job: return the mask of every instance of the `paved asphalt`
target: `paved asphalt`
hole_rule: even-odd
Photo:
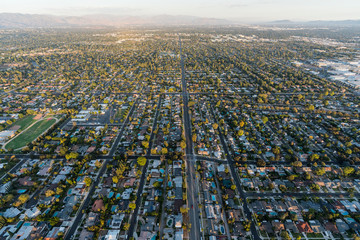
[[[181,39],[179,35],[180,58],[181,70],[182,85],[183,107],[184,131],[185,129],[186,149],[185,153],[186,161],[187,189],[187,200],[189,211],[189,216],[191,225],[189,239],[193,240],[200,239],[201,234],[200,231],[200,222],[198,202],[198,194],[196,186],[195,177],[196,175],[194,166],[195,162],[193,152],[193,147],[191,127],[191,123],[189,115],[188,99],[187,84],[185,79],[184,58],[183,60],[182,50]]]
[[[18,162],[13,168],[8,171],[8,173],[5,173],[0,179],[0,183],[1,183],[3,179],[7,176],[12,173],[14,173],[29,159],[27,158],[25,159],[23,159]]]
[[[71,226],[70,227],[66,233],[65,232],[64,240],[70,240],[73,236],[81,221],[84,215],[83,210],[86,210],[90,202],[95,190],[95,187],[98,186],[98,185],[101,180],[101,178],[105,172],[107,168],[107,165],[112,158],[116,150],[120,140],[123,134],[125,127],[129,121],[129,117],[132,115],[135,108],[137,102],[134,103],[127,117],[124,122],[116,139],[113,144],[112,149],[111,149],[107,158],[101,158],[106,160],[105,161],[98,174],[95,181],[93,183],[90,187],[89,191],[84,200],[80,206],[74,219]]]
[[[136,207],[131,217],[130,224],[130,226],[128,232],[127,240],[134,236],[133,235],[136,230],[137,220],[138,215],[141,204],[143,190],[145,183],[146,175],[149,162],[148,156],[149,157],[150,156],[153,143],[154,135],[155,137],[154,130],[156,129],[158,117],[160,110],[160,109],[162,97],[160,94],[159,102],[158,103],[154,121],[152,128],[152,132],[149,141],[149,145],[146,156],[147,160],[142,170],[142,175],[140,179],[139,187],[137,192]]]
[[[220,141],[223,147],[231,172],[237,188],[243,201],[243,206],[244,212],[246,215],[247,219],[251,221],[251,226],[250,230],[252,235],[255,240],[261,240],[257,230],[256,230],[254,221],[252,221],[252,215],[247,203],[246,198],[247,197],[241,186],[239,178],[236,172],[236,168],[229,152],[227,145],[225,141],[221,130],[220,126],[220,124],[218,129],[219,133]],[[210,111],[213,116],[214,121],[218,124],[219,124],[213,109],[211,105],[210,110]]]
[[[108,163],[109,160],[105,160],[105,161],[99,172],[95,181],[90,187],[90,189],[84,200],[80,206],[74,219],[73,220],[72,224],[66,233],[64,237],[64,240],[70,240],[74,235],[76,230],[81,222],[82,219],[84,214],[83,211],[87,208],[90,203],[90,202],[95,190],[95,188],[99,183],[101,179],[101,177],[105,172],[107,168],[106,167]]]

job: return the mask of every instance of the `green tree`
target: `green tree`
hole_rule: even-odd
[[[135,209],[136,207],[136,203],[132,202],[131,203],[130,202],[128,206],[131,211]]]
[[[297,167],[302,167],[302,162],[300,161],[296,161],[292,163],[292,166]]]
[[[129,230],[130,224],[128,223],[124,223],[123,228],[124,232],[125,231]]]
[[[92,179],[89,177],[85,177],[84,180],[85,183],[88,188],[91,184],[92,182]]]
[[[144,166],[146,163],[147,159],[144,157],[142,156],[137,158],[137,162],[139,166]]]
[[[343,168],[343,173],[345,177],[349,177],[348,176],[353,174],[355,171],[355,169],[353,167],[347,166]]]
[[[181,141],[180,146],[183,150],[184,149],[186,148],[186,142],[185,141]]]
[[[287,231],[282,231],[280,235],[282,239],[286,240],[290,240],[291,238]]]
[[[351,155],[352,153],[352,151],[349,147],[346,151],[347,156],[348,155]]]
[[[102,164],[100,161],[96,160],[95,162],[95,166],[98,168],[99,168],[103,165]]]
[[[262,121],[265,125],[268,121],[268,117],[264,116],[262,117]]]

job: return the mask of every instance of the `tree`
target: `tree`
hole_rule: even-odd
[[[214,130],[218,129],[218,124],[217,123],[213,123],[212,125],[213,129],[216,129]]]
[[[29,195],[27,194],[24,194],[20,195],[18,199],[21,203],[25,203],[29,198]]]
[[[164,156],[165,155],[168,153],[168,149],[166,148],[162,148],[161,152]]]
[[[302,167],[302,162],[300,161],[296,161],[291,164],[295,167]]]
[[[311,184],[310,187],[312,190],[319,191],[320,190],[320,186],[316,184]]]
[[[287,231],[282,231],[280,235],[282,239],[288,240],[292,239],[291,238]]]
[[[346,151],[347,156],[348,155],[351,155],[352,153],[352,151],[349,147]]]
[[[102,164],[100,161],[96,160],[95,162],[95,166],[98,168],[99,168],[103,165]]]
[[[85,177],[84,181],[87,187],[89,187],[91,185],[92,181],[93,180],[89,177]]]
[[[145,149],[149,148],[149,142],[147,141],[142,141],[142,146],[143,144],[144,148],[147,148]]]
[[[58,224],[60,220],[58,217],[52,217],[49,222],[51,226],[54,226]]]
[[[19,196],[18,199],[14,204],[15,207],[18,207],[23,204],[29,199],[29,195],[27,194],[23,194]]]
[[[49,189],[50,190],[48,190],[45,192],[45,196],[48,197],[55,195],[55,192],[54,191]]]
[[[131,202],[131,204],[130,202],[128,206],[131,211],[135,209],[136,207],[136,203]]]
[[[243,136],[244,135],[244,131],[243,130],[239,130],[237,133],[238,136]]]
[[[186,142],[185,141],[181,141],[180,146],[183,150],[184,149],[186,148]]]
[[[319,155],[314,153],[314,155],[313,153],[310,157],[310,161],[314,161],[319,159],[320,158]]]
[[[139,166],[144,166],[146,163],[147,159],[144,157],[142,156],[137,158],[137,162]]]
[[[126,168],[125,164],[121,163],[120,163],[118,168],[117,168],[115,172],[117,176],[122,176]]]
[[[343,168],[343,173],[345,177],[347,177],[355,172],[355,169],[352,167],[347,166]]]
[[[273,148],[272,151],[275,155],[281,154],[280,153],[280,149],[277,145],[277,147]]]
[[[315,174],[319,176],[321,176],[325,174],[325,168],[321,167],[319,167],[315,170]]]
[[[183,214],[187,213],[189,210],[189,208],[184,207],[186,206],[181,206],[183,207],[180,207],[180,212]]]
[[[256,164],[257,164],[258,167],[262,167],[266,166],[266,162],[262,159],[258,159]]]
[[[68,161],[70,159],[74,159],[78,158],[79,154],[80,153],[74,152],[72,152],[68,154],[67,153],[65,157]]]
[[[266,124],[268,121],[268,117],[264,116],[262,118],[263,123]]]
[[[279,184],[279,190],[282,192],[286,192],[287,190],[286,186],[281,184],[280,186]]]
[[[56,193],[57,195],[61,195],[63,193],[63,189],[61,187],[57,187],[56,189]]]
[[[293,181],[295,179],[295,175],[293,174],[291,175],[289,175],[288,178],[289,181]]]
[[[309,105],[308,108],[308,110],[313,111],[314,111],[315,108],[314,105]]]
[[[112,179],[113,183],[117,184],[118,182],[118,177],[117,176],[113,176]]]
[[[0,216],[0,230],[4,225],[5,227],[6,222],[7,223],[6,219],[2,216]]]
[[[124,232],[125,231],[129,230],[130,224],[128,223],[124,223],[123,228]]]

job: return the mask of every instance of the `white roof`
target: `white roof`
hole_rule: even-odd
[[[10,207],[12,208],[8,208],[4,213],[3,216],[7,218],[12,218],[20,214],[21,212],[16,208],[14,207]]]
[[[106,236],[105,237],[106,240],[116,240],[118,235],[119,235],[120,231],[121,230],[109,230]]]
[[[27,239],[27,238],[30,234],[33,228],[33,226],[32,225],[28,225],[28,221],[27,223],[26,221],[16,234],[15,233],[11,239],[12,240],[20,240]]]
[[[34,218],[42,213],[41,212],[38,208],[37,208],[35,207],[31,209],[28,209],[25,211],[25,215],[30,218]]]
[[[5,130],[0,132],[0,137],[8,137],[12,136],[15,132],[14,130]]]

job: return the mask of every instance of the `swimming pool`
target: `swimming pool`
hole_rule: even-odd
[[[20,189],[16,192],[20,194],[27,192],[26,191],[28,190],[26,189]]]
[[[221,234],[225,234],[225,230],[223,226],[220,226],[220,230]]]
[[[111,192],[108,194],[108,198],[112,198],[114,194],[114,192]]]
[[[279,215],[275,212],[270,212],[269,215],[272,216],[276,216]]]
[[[117,210],[117,206],[115,204],[113,207],[112,205],[111,212],[116,212]]]
[[[171,219],[168,219],[167,223],[166,223],[168,227],[172,227],[173,225],[173,219],[169,218]]]

